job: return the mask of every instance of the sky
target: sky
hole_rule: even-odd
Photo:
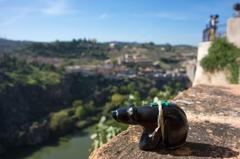
[[[211,14],[220,14],[220,23],[223,27],[226,23],[228,18],[232,17],[234,12],[232,8],[233,4],[240,1],[234,0],[0,0],[0,37],[17,40],[50,41],[80,39],[78,38],[96,39],[101,42],[110,41],[148,42],[153,42],[159,44],[167,43],[176,44],[185,44],[196,45],[201,41],[202,35],[202,31],[207,23]],[[220,29],[224,30],[224,27]]]

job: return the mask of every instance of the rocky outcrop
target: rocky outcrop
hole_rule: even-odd
[[[0,145],[0,154],[5,152],[5,151],[4,147]]]
[[[61,86],[52,86],[47,88],[43,88],[39,86],[19,85],[13,87],[8,87],[3,91],[0,92],[0,127],[1,125],[0,134],[0,153],[3,152],[2,148],[7,149],[10,147],[16,147],[26,145],[31,145],[36,143],[40,143],[44,140],[49,136],[48,129],[47,130],[48,125],[47,118],[50,112],[54,112],[63,108],[63,98],[64,90],[60,90]],[[56,92],[61,92],[58,94],[54,93]],[[41,121],[45,118],[45,121]]]
[[[27,142],[25,142],[29,145],[33,145],[41,143],[44,141],[46,141],[50,135],[49,126],[48,127],[48,122],[49,121],[45,120],[43,122],[39,124],[40,123],[35,123],[30,127],[26,136],[26,138]]]
[[[125,159],[166,158],[240,158],[240,86],[211,86],[199,85],[179,94],[172,102],[174,102],[184,109],[188,117],[189,123],[189,132],[186,144],[181,148],[174,150],[168,150],[161,147],[153,151],[141,151],[138,147],[138,143],[141,132],[141,127],[136,126],[132,126],[127,130],[115,137],[109,142],[90,154],[90,159]]]

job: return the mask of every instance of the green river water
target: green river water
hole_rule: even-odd
[[[88,128],[84,130],[79,132],[76,132],[70,135],[63,137],[62,137],[55,141],[52,141],[44,145],[35,147],[29,147],[20,149],[9,153],[4,156],[0,156],[1,159],[87,159],[89,155],[89,150],[91,146],[90,132],[90,128]]]

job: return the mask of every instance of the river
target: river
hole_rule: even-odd
[[[52,141],[44,145],[22,148],[16,151],[11,152],[1,157],[3,157],[3,159],[87,159],[89,155],[89,150],[91,146],[90,132],[90,128],[88,128],[81,131],[79,131],[69,135],[59,138],[58,140]]]

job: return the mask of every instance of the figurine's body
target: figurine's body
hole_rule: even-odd
[[[174,104],[170,103],[166,106],[161,106],[162,114],[163,114],[161,128],[157,129],[159,125],[159,113],[160,109],[157,107],[147,106],[139,107],[131,106],[127,108],[121,108],[116,110],[112,112],[112,116],[116,121],[132,125],[141,125],[143,128],[143,132],[139,144],[140,149],[145,150],[151,150],[156,148],[160,143],[164,143],[165,146],[169,148],[175,148],[180,146],[185,143],[187,137],[188,129],[188,124],[186,116],[182,109]]]

